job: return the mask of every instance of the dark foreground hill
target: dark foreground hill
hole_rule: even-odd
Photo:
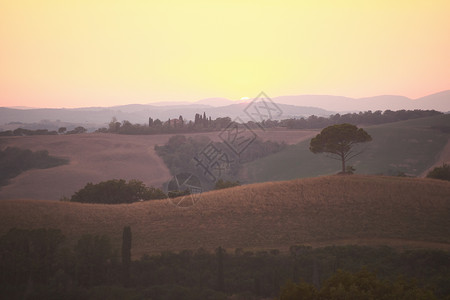
[[[168,250],[196,249],[200,248],[213,249],[219,246],[230,249],[238,248],[253,249],[286,249],[292,245],[305,244],[314,246],[348,244],[381,244],[411,248],[417,247],[450,249],[450,183],[438,180],[355,175],[351,176],[330,176],[281,182],[263,183],[204,193],[195,205],[183,208],[176,206],[169,200],[161,200],[122,205],[101,205],[31,200],[10,200],[0,201],[0,235],[12,228],[60,228],[70,243],[74,242],[84,234],[107,234],[119,249],[123,226],[130,225],[133,233],[132,253],[136,258],[145,253],[152,253]]]

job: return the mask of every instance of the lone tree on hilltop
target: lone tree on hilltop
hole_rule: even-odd
[[[342,164],[342,173],[346,173],[346,162],[352,158],[362,153],[362,151],[355,151],[354,147],[356,144],[368,142],[372,140],[372,138],[367,132],[360,128],[359,129],[354,125],[345,123],[331,126],[325,128],[315,137],[310,141],[310,151],[316,154],[319,153],[329,153],[331,158],[341,160]]]

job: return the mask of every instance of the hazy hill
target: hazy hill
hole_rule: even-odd
[[[197,101],[196,104],[203,104],[216,107],[225,106],[233,104],[236,102],[222,97],[216,97],[214,98],[208,98]]]
[[[391,95],[383,95],[371,97],[359,98],[360,99],[354,98],[325,95],[298,95],[274,97],[273,100],[278,103],[306,106],[312,106],[321,108],[332,111],[344,112],[347,111],[388,110],[386,109],[395,110],[432,109],[444,112],[450,111],[450,90],[437,93],[416,99],[411,99],[403,96]]]
[[[353,98],[324,95],[301,95],[297,96],[285,96],[273,98],[278,103],[283,103],[295,105],[313,105],[317,107],[326,108],[333,111],[365,111],[370,110],[374,111],[379,110],[383,111],[387,109],[393,110],[410,109],[414,109],[418,108],[411,99],[402,96],[388,95],[384,95],[357,99]],[[433,107],[432,105],[427,107]]]
[[[439,110],[445,112],[450,112],[450,90],[446,90],[448,91],[444,91],[427,96],[422,97],[415,100],[420,105],[423,107],[427,106],[430,107],[435,107],[436,110]]]
[[[450,147],[445,147],[450,141],[450,134],[432,127],[450,126],[450,114],[433,117],[416,119],[367,127],[364,129],[372,136],[373,141],[362,146],[365,152],[359,156],[349,161],[348,165],[352,165],[356,168],[356,172],[362,174],[373,174],[396,175],[403,173],[412,176],[419,176],[432,166],[444,155],[443,151],[449,151]],[[280,152],[246,164],[244,170],[241,174],[241,180],[249,182],[260,182],[278,180],[285,180],[302,177],[309,177],[330,174],[335,174],[341,170],[340,161],[331,159],[324,154],[313,154],[309,149],[309,140],[305,140],[296,145],[292,145]]]
[[[240,248],[251,249],[285,249],[296,244],[320,245],[345,244],[383,244],[402,247],[421,247],[450,249],[450,182],[437,180],[353,175],[355,176],[331,176],[280,182],[269,182],[204,193],[196,205],[186,208],[175,207],[169,200],[150,201],[125,205],[98,205],[49,201],[23,200],[12,200],[0,201],[0,235],[13,227],[22,228],[52,227],[61,229],[72,243],[83,234],[106,234],[112,238],[116,246],[120,246],[123,226],[130,225],[133,233],[133,256],[138,257],[145,253],[174,250],[205,248],[210,249],[220,246],[230,249]]]

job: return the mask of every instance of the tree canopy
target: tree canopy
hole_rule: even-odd
[[[119,180],[115,179],[102,182],[97,184],[89,183],[73,195],[70,200],[71,202],[94,203],[112,204],[125,203],[130,203],[142,200],[161,199],[167,198],[167,197],[162,190],[152,187],[147,187],[142,181],[136,180],[131,180],[127,183],[124,179]]]
[[[436,167],[428,173],[426,177],[429,178],[445,180],[450,181],[450,165],[445,163],[440,167]]]
[[[310,151],[314,153],[329,153],[331,157],[342,161],[342,172],[346,173],[346,162],[361,153],[363,151],[355,151],[354,147],[356,144],[368,142],[372,140],[372,137],[365,131],[363,129],[351,124],[346,123],[329,126],[325,128],[315,137],[310,141]]]
[[[55,167],[69,163],[67,159],[51,156],[47,150],[34,151],[34,152],[28,149],[23,149],[16,147],[8,147],[5,149],[0,151],[0,186],[9,184],[9,179],[16,177],[21,173],[31,169],[43,169]]]
[[[290,282],[283,287],[281,291],[280,300],[301,299],[313,300],[320,299],[414,299],[437,299],[431,290],[421,287],[414,281],[408,281],[400,278],[393,282],[379,279],[376,274],[371,272],[366,269],[363,269],[355,273],[339,270],[323,283],[319,291],[315,286],[302,281],[298,284]]]

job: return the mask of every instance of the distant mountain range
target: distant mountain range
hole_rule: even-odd
[[[273,98],[274,101],[278,103],[311,106],[319,107],[331,111],[342,112],[376,110],[399,110],[404,109],[408,110],[417,109],[433,109],[439,111],[446,112],[450,112],[450,90],[440,92],[416,99],[412,99],[403,96],[385,95],[363,98],[353,98],[337,96],[317,95],[282,96]]]
[[[147,123],[149,118],[165,120],[172,118],[177,118],[181,115],[186,119],[193,120],[196,113],[205,113],[213,118],[229,116],[233,119],[238,117],[245,121],[250,119],[243,111],[252,100],[240,101],[234,101],[224,98],[208,98],[193,103],[185,102],[163,102],[148,104],[135,104],[107,107],[89,107],[68,109],[30,108],[0,108],[0,129],[8,129],[20,127],[20,123],[27,124],[37,123],[46,124],[56,123],[85,124],[93,128],[103,126],[109,122],[114,117],[120,121],[127,120],[133,123]],[[442,92],[416,99],[399,96],[386,95],[358,99],[338,96],[320,95],[304,95],[282,96],[272,98],[282,112],[279,119],[306,117],[311,115],[326,116],[339,112],[340,113],[371,110],[432,109],[445,112],[450,112],[450,90]]]
[[[359,98],[353,98],[340,96],[324,95],[298,95],[280,96],[271,98],[275,103],[292,105],[297,106],[315,107],[334,112],[349,112],[374,110],[399,110],[404,109],[408,110],[415,109],[432,109],[444,112],[450,112],[450,90],[446,90],[441,92],[415,99],[402,96],[392,95],[383,95],[371,97]],[[152,105],[161,106],[208,105],[206,106],[220,107],[235,104],[239,101],[234,101],[224,98],[208,98],[193,103],[185,102],[164,102],[152,103]],[[248,102],[253,99],[249,99],[244,102]]]

